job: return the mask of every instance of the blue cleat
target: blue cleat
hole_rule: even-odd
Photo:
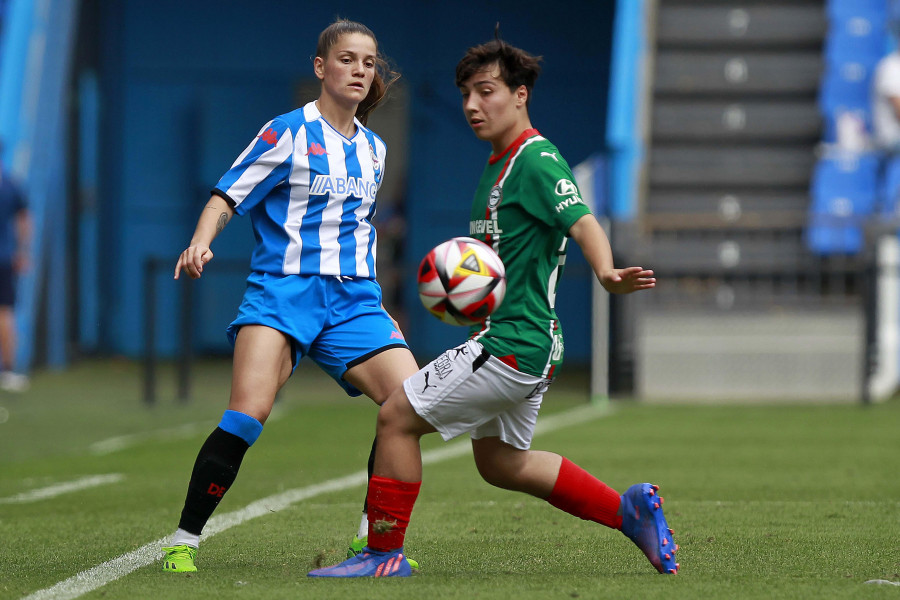
[[[355,535],[348,549],[347,558],[351,558],[356,555],[360,554],[366,547],[367,541],[367,535],[360,538]],[[415,560],[407,556],[406,559],[412,569],[417,571],[419,568],[419,563]]]
[[[381,552],[365,547],[360,553],[337,565],[314,570],[308,573],[308,577],[323,577],[340,578],[363,577],[407,577],[411,575],[412,570],[401,549],[385,552]]]
[[[675,560],[675,552],[679,549],[672,536],[674,532],[668,526],[662,510],[663,498],[657,495],[658,486],[646,483],[632,485],[621,497],[622,507],[622,532],[639,547],[658,571],[664,574],[676,574],[680,566]]]

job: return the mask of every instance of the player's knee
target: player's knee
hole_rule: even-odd
[[[399,398],[392,396],[381,405],[378,413],[377,422],[377,436],[380,437],[394,433],[402,432],[404,428],[404,412],[401,405],[404,398]]]
[[[380,407],[377,420],[377,436],[406,435],[414,432],[417,415],[402,390],[398,390],[389,397]]]
[[[516,489],[516,479],[515,474],[508,466],[497,461],[481,459],[476,461],[477,468],[484,481],[498,488],[512,490]]]

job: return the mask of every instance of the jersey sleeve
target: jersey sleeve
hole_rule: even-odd
[[[238,214],[244,214],[263,199],[278,185],[287,181],[292,165],[294,137],[286,121],[276,118],[262,127],[256,137],[238,157],[232,166],[221,178],[212,193],[220,196],[230,203]]]
[[[526,198],[525,209],[537,218],[546,223],[551,224],[566,232],[579,219],[590,212],[589,207],[584,203],[568,164],[560,157],[558,152],[535,152],[529,154],[524,165],[523,183],[528,191],[522,194]]]

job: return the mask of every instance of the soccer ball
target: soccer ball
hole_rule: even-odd
[[[420,298],[426,309],[445,323],[455,325],[470,326],[484,321],[502,302],[506,288],[505,268],[499,257],[488,245],[470,237],[456,237],[442,243],[430,251],[421,262],[418,271],[418,289]]]

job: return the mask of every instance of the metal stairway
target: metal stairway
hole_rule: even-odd
[[[822,46],[827,27],[823,0],[729,1],[710,3],[682,0],[658,0],[655,23],[649,141],[637,231],[647,254],[641,260],[656,270],[660,282],[656,290],[641,299],[635,334],[636,359],[635,388],[639,396],[676,398],[769,397],[777,396],[846,397],[856,394],[861,363],[857,332],[862,327],[852,282],[838,275],[839,294],[823,293],[822,261],[806,249],[803,239],[816,146],[822,136],[817,96],[822,69]],[[790,385],[792,375],[810,371],[810,354],[802,351],[798,338],[818,347],[829,366],[806,386]],[[817,329],[828,339],[816,338]]]

